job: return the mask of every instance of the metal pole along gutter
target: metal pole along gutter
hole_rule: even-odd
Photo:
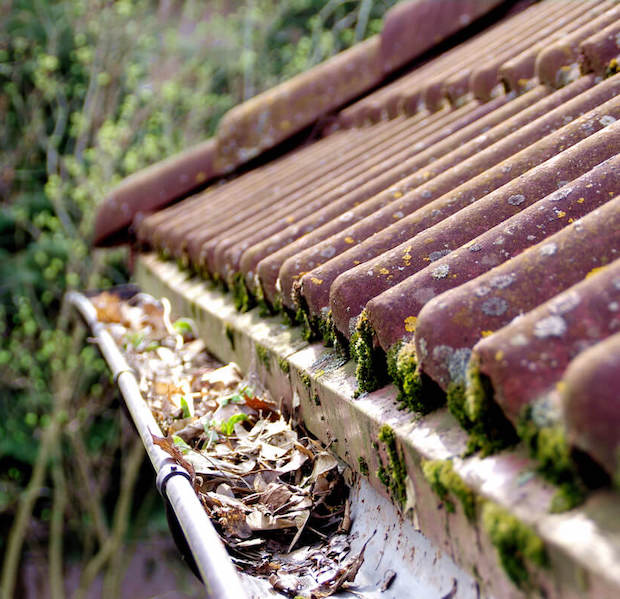
[[[167,453],[153,443],[151,433],[160,436],[164,436],[141,395],[134,371],[130,368],[111,335],[97,318],[96,310],[87,297],[80,293],[72,291],[67,293],[66,299],[75,306],[89,326],[121,392],[157,475],[157,486],[174,511],[192,553],[206,589],[206,596],[210,599],[243,599],[247,597],[235,568],[221,540],[193,489],[189,473],[174,462]]]

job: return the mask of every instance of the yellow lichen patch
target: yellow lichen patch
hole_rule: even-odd
[[[597,274],[607,267],[603,266],[600,266],[594,268],[586,274],[585,279],[587,279]]]
[[[569,218],[568,221],[569,225],[570,224],[574,222],[574,219],[573,218]]]
[[[580,197],[577,201],[577,203],[582,204],[585,202],[585,198],[584,197]]]
[[[295,220],[294,216],[290,215],[292,216],[288,216],[285,220],[289,223],[295,222],[293,221]]]
[[[207,177],[205,172],[201,171],[200,171],[196,174],[195,179],[196,183],[201,184],[199,183],[203,183],[206,179]]]
[[[361,262],[358,260],[354,260],[353,263],[355,265],[359,265]]]
[[[404,323],[405,329],[408,332],[415,332],[415,330],[417,322],[417,317],[413,316],[409,316],[404,319]]]
[[[345,243],[349,244],[353,244],[354,243],[354,239],[350,236],[346,236],[344,239]]]
[[[280,127],[281,132],[282,131],[286,131],[290,129],[291,127],[291,122],[287,120],[283,120],[279,123]]]
[[[389,270],[386,268],[384,267],[379,270],[379,272],[380,274],[385,275],[389,275]]]
[[[504,352],[502,350],[498,350],[495,355],[495,359],[496,361],[500,361],[502,360],[504,356]]]
[[[481,337],[484,338],[489,336],[495,332],[492,330],[484,330],[482,331],[481,332]]]
[[[558,381],[556,385],[556,390],[561,393],[565,391],[566,387],[566,385],[565,381]]]
[[[321,285],[323,282],[323,280],[316,277],[311,277],[312,284],[313,283],[317,285]]]
[[[564,218],[566,216],[566,212],[561,210],[559,210],[556,214],[558,218]]]
[[[399,191],[395,191],[392,195],[393,195],[393,198],[397,199],[403,196],[403,193]]]

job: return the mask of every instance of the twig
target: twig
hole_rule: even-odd
[[[49,552],[49,578],[50,594],[52,599],[64,599],[63,554],[63,537],[64,519],[67,502],[67,489],[66,482],[62,468],[60,452],[60,448],[57,447],[55,459],[51,469],[54,483],[54,495],[50,525]]]

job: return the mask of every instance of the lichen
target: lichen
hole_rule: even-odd
[[[359,458],[358,456],[358,462],[359,470],[362,475],[367,477],[369,474],[369,467],[367,462],[364,457],[360,456]]]
[[[226,323],[225,326],[225,333],[226,337],[228,340],[233,351],[235,350],[235,344],[234,329],[231,324]]]
[[[476,515],[476,499],[474,494],[459,475],[454,471],[452,462],[449,460],[422,460],[422,469],[424,476],[431,486],[433,490],[443,502],[448,512],[455,513],[455,505],[451,496],[454,496],[461,504],[465,515],[469,521],[474,522]]]
[[[256,344],[256,355],[259,362],[263,364],[268,372],[271,372],[271,364],[269,354],[269,350],[260,344]]]
[[[386,451],[388,458],[388,465],[384,464],[380,457],[379,460],[381,465],[377,471],[377,476],[384,486],[389,490],[392,497],[401,507],[406,503],[407,496],[405,479],[407,475],[406,466],[403,455],[399,453],[396,444],[396,437],[392,428],[388,425],[383,425],[380,430],[378,438],[385,446]]]
[[[232,282],[232,295],[235,308],[241,312],[246,312],[255,306],[256,302],[254,297],[249,290],[246,284],[244,274],[239,272],[238,272],[233,275]]]
[[[610,62],[607,66],[605,70],[604,77],[606,79],[620,72],[620,68],[618,60],[614,58]]]
[[[492,502],[486,501],[482,509],[482,524],[497,552],[502,566],[510,579],[521,589],[531,588],[529,567],[533,566],[548,567],[549,561],[543,542],[533,530],[503,508]]]
[[[527,406],[520,417],[517,431],[528,449],[531,456],[537,463],[537,471],[547,480],[555,484],[558,488],[551,501],[550,511],[556,513],[569,510],[584,502],[586,491],[585,486],[580,479],[576,466],[571,457],[571,452],[562,428],[558,425],[542,426],[537,426],[532,416],[532,406]]]
[[[402,407],[418,413],[425,414],[431,412],[445,403],[445,396],[439,387],[419,370],[414,344],[410,342],[399,342],[395,344],[388,350],[387,359],[387,373],[398,389],[397,400]]]
[[[357,362],[356,371],[356,378],[358,385],[358,389],[355,394],[356,397],[365,392],[372,392],[387,383],[387,366],[385,354],[381,348],[374,345],[374,333],[365,311],[363,311],[359,318],[356,330],[351,338],[350,347],[351,357]]]

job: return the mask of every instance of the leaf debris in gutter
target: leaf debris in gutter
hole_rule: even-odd
[[[250,387],[236,364],[221,365],[207,354],[190,319],[171,320],[170,303],[141,293],[126,301],[108,291],[91,298],[98,317],[124,351],[128,362],[136,372],[141,392],[166,437],[153,436],[153,441],[190,473],[194,488],[238,568],[249,574],[267,579],[276,590],[290,596],[327,597],[353,582],[364,559],[364,552],[368,539],[359,553],[351,555],[350,512],[341,463],[317,441],[284,419],[277,405],[266,391]]]

